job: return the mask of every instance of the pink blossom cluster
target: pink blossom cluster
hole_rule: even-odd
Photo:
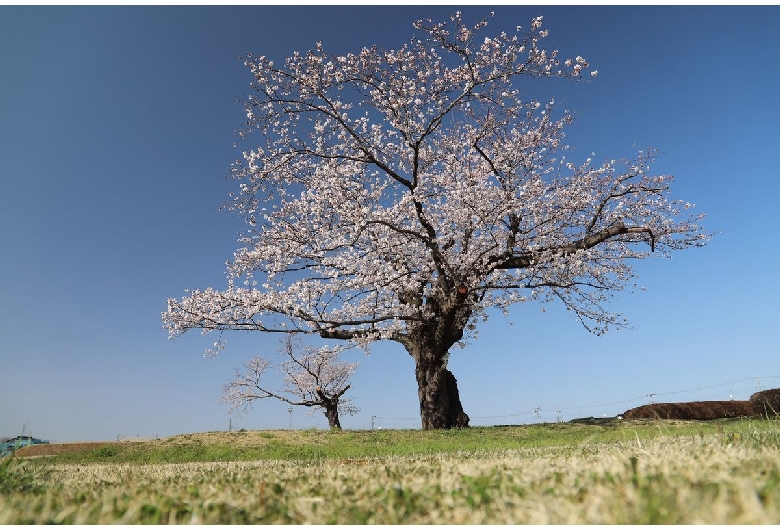
[[[539,46],[547,35],[538,16],[527,31],[479,38],[488,21],[468,26],[457,12],[449,22],[418,21],[414,39],[396,50],[365,48],[356,54],[328,55],[321,45],[306,53],[295,53],[280,65],[263,56],[246,58],[254,79],[253,93],[247,101],[245,136],[259,142],[232,169],[239,188],[230,206],[246,217],[249,227],[228,269],[228,288],[189,291],[182,299],[170,299],[163,321],[173,337],[192,328],[208,331],[228,329],[313,333],[366,345],[381,338],[405,342],[412,328],[441,314],[443,307],[469,303],[462,325],[470,335],[489,307],[505,310],[517,302],[560,300],[596,333],[626,323],[621,315],[612,314],[604,304],[616,290],[635,287],[633,261],[707,243],[709,236],[699,226],[700,217],[685,212],[690,204],[670,198],[671,176],[650,174],[654,151],[640,152],[632,160],[576,163],[566,158],[565,129],[573,122],[570,114],[553,100],[545,102],[522,98],[521,83],[538,77],[580,78],[591,68],[584,58],[563,59]],[[468,297],[459,299],[455,287],[463,287]]]

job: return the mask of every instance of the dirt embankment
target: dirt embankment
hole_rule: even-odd
[[[39,444],[31,445],[20,448],[15,452],[17,456],[26,458],[44,456],[56,456],[65,453],[94,449],[104,446],[117,444],[122,442],[80,442],[78,443],[44,444]]]
[[[780,389],[770,389],[753,394],[748,401],[714,401],[671,403],[662,403],[645,405],[628,410],[623,415],[623,419],[667,419],[690,420],[708,420],[739,417],[756,417],[760,418],[777,417],[780,413]]]

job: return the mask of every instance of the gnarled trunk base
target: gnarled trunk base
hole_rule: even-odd
[[[329,425],[330,429],[335,430],[342,430],[340,423],[337,405],[333,407],[325,407],[325,414],[328,420]]]
[[[470,419],[463,409],[460,399],[456,379],[453,374],[439,363],[424,363],[418,362],[416,369],[422,426],[425,430],[436,429],[465,428],[469,426]]]

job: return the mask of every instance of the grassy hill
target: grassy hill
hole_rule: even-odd
[[[214,432],[187,434],[143,442],[90,442],[82,444],[51,444],[27,447],[16,452],[18,457],[57,456],[53,460],[62,463],[124,463],[147,464],[268,460],[313,460],[327,458],[359,458],[413,455],[417,454],[471,452],[536,448],[570,448],[588,444],[632,441],[638,439],[648,440],[660,436],[683,436],[739,432],[747,423],[743,420],[699,421],[610,420],[596,424],[564,423],[493,427],[478,427],[461,430],[422,431],[418,430],[329,431],[325,430],[281,430]],[[749,422],[758,429],[763,422]]]

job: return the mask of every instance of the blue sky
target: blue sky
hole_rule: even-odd
[[[654,171],[676,175],[675,194],[708,214],[707,229],[720,232],[708,247],[636,264],[645,292],[620,294],[613,307],[629,316],[634,328],[595,338],[558,307],[516,306],[509,323],[499,316],[480,328],[480,340],[452,354],[450,366],[459,382],[463,404],[474,425],[535,422],[535,407],[544,421],[616,414],[647,402],[649,393],[658,401],[745,399],[758,388],[780,387],[777,274],[780,243],[776,234],[780,173],[776,160],[780,138],[779,7],[352,7],[2,7],[0,16],[0,437],[26,433],[55,441],[110,440],[120,436],[158,436],[238,428],[327,427],[324,417],[268,401],[260,402],[248,417],[229,416],[219,399],[221,387],[245,360],[257,354],[275,355],[276,337],[234,333],[218,358],[205,360],[201,353],[214,339],[192,332],[171,342],[159,319],[168,297],[180,297],[186,288],[225,287],[225,261],[232,257],[242,220],[218,209],[235,185],[226,178],[230,165],[251,142],[233,146],[244,117],[238,99],[249,94],[250,75],[238,57],[250,52],[281,60],[320,41],[333,53],[355,51],[374,43],[390,49],[408,41],[416,18],[444,19],[457,9],[474,22],[495,11],[488,33],[508,30],[542,14],[550,34],[546,43],[566,56],[583,55],[600,73],[591,84],[533,80],[527,89],[564,100],[580,117],[567,136],[582,159],[595,151],[596,159],[632,156],[637,148],[654,146],[661,152]],[[381,344],[362,357],[350,391],[362,413],[341,419],[345,428],[420,426],[412,360],[398,344]]]

